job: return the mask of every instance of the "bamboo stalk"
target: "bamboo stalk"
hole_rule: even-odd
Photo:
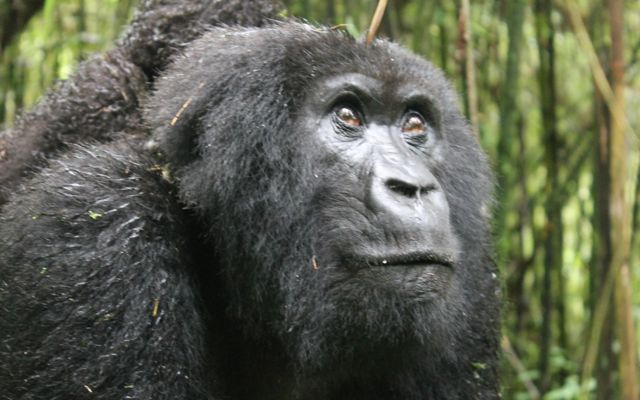
[[[388,1],[389,0],[379,0],[371,22],[369,30],[367,36],[367,44],[371,44],[375,37],[380,26]]]

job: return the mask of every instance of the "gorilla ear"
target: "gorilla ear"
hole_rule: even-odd
[[[178,57],[157,82],[154,92],[145,108],[145,120],[153,132],[153,138],[174,168],[180,169],[202,157],[207,147],[217,143],[223,144],[228,135],[266,135],[281,131],[288,120],[288,104],[284,92],[286,75],[283,70],[286,57],[286,46],[281,43],[287,40],[280,29],[221,28],[212,30],[191,44],[182,56]]]
[[[203,90],[204,85],[200,84],[197,88],[185,88],[173,98],[167,98],[165,91],[161,89],[157,91],[145,108],[145,120],[150,123],[153,133],[153,142],[159,146],[172,165],[177,166],[182,166],[188,163],[194,157],[197,145],[197,133],[200,129],[199,122],[204,107],[203,100],[207,97],[197,92]],[[177,101],[182,101],[182,105],[178,106]]]

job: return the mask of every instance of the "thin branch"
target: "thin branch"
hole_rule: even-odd
[[[540,392],[532,380],[527,375],[527,370],[515,352],[507,336],[503,336],[501,342],[503,353],[509,363],[516,371],[520,380],[521,380],[527,391],[532,399],[537,400],[541,398]]]
[[[479,123],[476,85],[475,70],[475,63],[473,49],[473,44],[471,34],[471,27],[470,4],[469,0],[462,0],[459,13],[458,25],[459,33],[459,39],[458,43],[459,49],[459,56],[463,64],[462,68],[463,72],[463,77],[465,85],[465,101],[468,117],[474,132],[477,136],[479,133]]]
[[[613,91],[610,85],[603,67],[600,62],[581,15],[579,7],[575,0],[558,0],[558,2],[564,12],[569,18],[574,33],[580,47],[587,57],[590,69],[597,89],[601,94],[609,110],[613,112],[615,103]],[[621,121],[624,128],[628,129],[633,136],[638,137],[630,123],[625,112]]]
[[[371,44],[375,37],[380,26],[388,1],[389,0],[379,0],[371,22],[369,31],[367,37],[367,44]]]

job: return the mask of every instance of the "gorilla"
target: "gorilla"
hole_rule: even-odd
[[[458,108],[457,98],[440,70],[400,46],[381,39],[369,45],[340,31],[293,21],[248,28],[234,27],[213,28],[196,40],[162,73],[144,107],[144,126],[109,142],[80,141],[55,158],[10,195],[0,214],[0,399],[429,399],[499,399],[497,371],[500,293],[489,228],[493,180],[486,159]]]

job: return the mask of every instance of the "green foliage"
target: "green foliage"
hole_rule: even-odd
[[[46,0],[43,9],[31,19],[25,30],[19,35],[0,57],[0,123],[11,124],[15,118],[18,110],[33,105],[46,89],[52,86],[56,81],[67,78],[79,62],[94,53],[104,51],[110,47],[132,14],[136,0]]]

